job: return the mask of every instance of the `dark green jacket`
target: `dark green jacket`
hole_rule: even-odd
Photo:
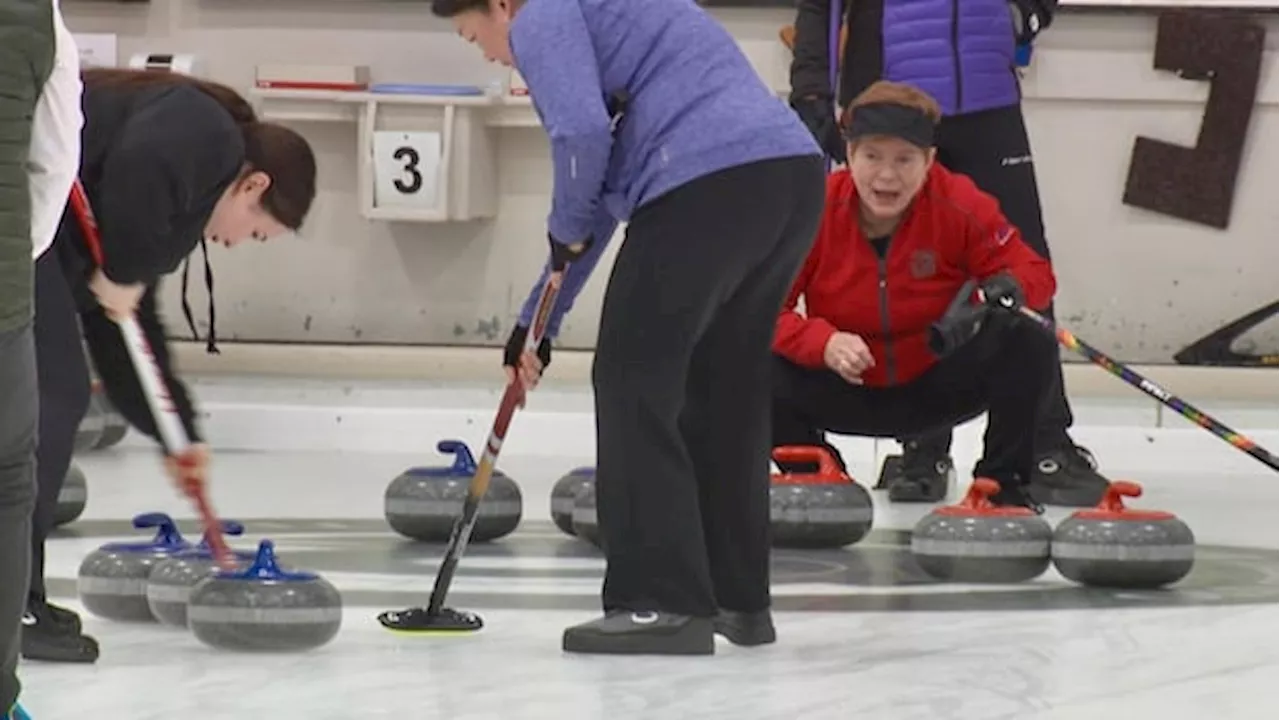
[[[10,331],[29,322],[32,316],[33,263],[32,259],[31,206],[27,170],[33,115],[44,84],[52,68],[55,51],[53,9],[51,0],[0,0],[0,332]]]

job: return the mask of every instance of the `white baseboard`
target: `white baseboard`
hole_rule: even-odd
[[[220,355],[207,355],[202,343],[176,342],[172,344],[180,368],[194,376],[246,376],[299,378],[337,381],[400,380],[409,381],[502,383],[499,348],[471,347],[222,343]],[[1276,368],[1223,368],[1170,365],[1135,365],[1132,369],[1178,395],[1201,402],[1216,401],[1276,402],[1280,392]],[[1131,397],[1139,392],[1093,363],[1064,362],[1064,377],[1071,397]],[[557,351],[546,377],[547,385],[580,385],[590,382],[591,351]]]

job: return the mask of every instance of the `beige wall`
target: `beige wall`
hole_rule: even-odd
[[[1222,232],[1126,206],[1120,201],[1133,139],[1138,134],[1193,145],[1207,88],[1151,70],[1155,16],[1064,14],[1043,39],[1026,85],[1026,107],[1052,246],[1061,281],[1060,313],[1087,340],[1130,361],[1160,362],[1201,334],[1277,296],[1278,240],[1276,22],[1271,18],[1260,100],[1252,125],[1231,227]],[[363,219],[358,212],[354,125],[349,122],[294,122],[316,145],[322,166],[320,198],[302,238],[234,250],[212,249],[220,334],[255,341],[444,344],[491,344],[503,336],[544,259],[548,172],[545,140],[537,127],[486,129],[497,158],[499,211],[493,220],[461,223],[387,223]],[[69,4],[63,9],[75,33],[118,33],[120,63],[137,51],[196,53],[202,74],[248,90],[256,63],[368,64],[379,82],[485,83],[502,77],[420,4],[156,0],[149,5]],[[772,87],[785,89],[787,56],[775,38],[790,13],[770,10],[716,11]],[[588,348],[593,341],[610,252],[563,329],[562,345]],[[169,282],[167,311],[175,334],[184,335],[175,282]],[[191,294],[195,316],[203,318],[205,300],[198,259]],[[1277,347],[1274,320],[1256,338],[1262,349]]]

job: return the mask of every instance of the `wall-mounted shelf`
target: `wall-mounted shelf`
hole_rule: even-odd
[[[263,119],[288,122],[326,122],[355,124],[358,185],[361,215],[371,220],[415,222],[451,222],[493,217],[498,213],[496,143],[485,125],[498,99],[488,96],[405,95],[347,91],[266,89],[255,88],[250,92]],[[527,101],[524,108],[528,124],[538,124]],[[425,170],[434,164],[434,174]]]
[[[480,110],[484,115],[482,124],[492,127],[540,127],[530,99],[526,96],[455,96],[403,95],[348,91],[267,89],[255,88],[249,92],[258,102],[260,114],[266,119],[279,121],[346,122],[358,122],[361,107],[371,103],[380,105],[442,107],[450,106]]]
[[[451,222],[494,217],[498,212],[497,179],[498,166],[496,130],[541,127],[529,97],[501,95],[412,95],[355,91],[252,88],[250,92],[262,119],[285,122],[309,122],[354,124],[361,215],[371,220],[417,222]],[[393,151],[407,174],[396,183],[388,174],[398,172],[385,149],[393,134],[403,138],[403,146]],[[426,178],[414,170],[420,154],[438,159],[435,176]],[[429,196],[435,201],[428,203],[422,197]],[[421,152],[429,144],[431,153]]]

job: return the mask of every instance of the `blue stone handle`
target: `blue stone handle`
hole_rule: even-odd
[[[158,512],[139,514],[133,518],[132,523],[135,529],[158,528],[154,541],[155,545],[176,546],[187,544],[170,515]]]
[[[460,476],[467,476],[474,475],[477,469],[477,464],[473,455],[468,446],[460,440],[441,440],[437,445],[437,451],[446,454],[454,453],[454,462],[450,473]]]

